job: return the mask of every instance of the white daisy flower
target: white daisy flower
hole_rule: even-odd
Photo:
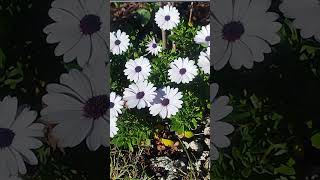
[[[210,36],[210,24],[206,25],[208,26],[202,26],[201,30],[197,32],[196,36],[195,36],[194,40],[197,44],[201,44],[205,46],[210,46],[211,37]]]
[[[209,23],[213,23],[213,31],[212,38],[214,46],[212,64],[216,70],[220,70],[229,62],[233,69],[239,69],[243,66],[249,69],[253,67],[254,62],[260,62],[264,60],[264,53],[270,53],[271,51],[270,45],[276,44],[280,42],[280,36],[277,34],[281,27],[281,23],[275,22],[278,19],[279,15],[272,12],[267,12],[271,4],[271,0],[216,0],[212,10],[214,19]]]
[[[168,86],[161,89],[157,90],[157,94],[153,102],[152,101],[152,106],[149,108],[150,112],[153,116],[156,116],[158,113],[162,119],[169,118],[177,113],[182,106],[183,101],[180,99],[183,97],[181,92],[179,92],[178,88],[172,88],[169,86]]]
[[[168,72],[169,76],[169,80],[170,78],[171,82],[176,82],[177,84],[184,83],[188,83],[194,79],[198,72],[197,70],[197,66],[195,66],[195,62],[193,60],[189,60],[189,58],[178,58],[178,59],[171,63],[170,64],[170,68]]]
[[[128,79],[135,82],[147,80],[147,79],[150,74],[151,70],[151,66],[148,59],[144,57],[141,56],[140,58],[133,60],[129,60],[125,65],[126,69],[124,70],[124,74],[126,75]]]
[[[300,33],[303,38],[310,38],[314,36],[316,40],[320,42],[320,23],[314,23],[317,22],[320,18],[320,2],[317,0],[303,0],[305,1],[297,0],[283,0],[281,5],[279,7],[282,12],[283,12],[284,16],[294,19],[293,23],[294,27],[301,30]]]
[[[197,142],[193,141],[189,143],[189,148],[195,151],[198,151],[199,148],[199,144]]]
[[[122,113],[121,109],[123,108],[124,102],[122,99],[122,97],[117,95],[116,94],[115,92],[111,92],[110,95],[110,116],[111,118],[116,117],[114,118],[118,117],[118,115]]]
[[[124,32],[121,32],[121,30],[117,30],[117,32],[110,32],[110,48],[111,52],[115,55],[119,55],[123,53],[124,52],[126,52],[129,46],[129,44],[130,40],[128,35]]]
[[[186,148],[186,149],[190,149],[194,151],[198,151],[200,148],[199,143],[198,143],[194,141],[192,141],[189,143],[185,141],[183,141],[183,143]]]
[[[44,125],[39,123],[33,123],[37,117],[37,111],[31,111],[29,107],[23,106],[18,108],[18,103],[17,98],[13,97],[7,96],[0,103],[0,160],[0,174],[5,177],[13,179],[19,174],[25,174],[27,171],[24,161],[25,162],[31,165],[38,165],[38,160],[34,153],[30,150],[39,148],[42,146],[42,142],[35,137],[44,137],[43,129],[44,131]]]
[[[119,129],[118,128],[116,122],[117,122],[117,118],[115,117],[111,117],[110,120],[110,138],[113,138],[117,133]]]
[[[162,50],[162,47],[156,43],[155,39],[154,38],[148,43],[147,47],[147,51],[153,55],[156,55],[157,56],[159,52],[163,51]]]
[[[204,135],[210,135],[210,127],[206,127],[204,130]]]
[[[60,77],[60,84],[49,84],[46,89],[48,93],[43,96],[42,100],[46,107],[42,109],[41,114],[44,120],[51,124],[56,124],[52,131],[52,135],[58,140],[58,146],[63,147],[74,147],[81,143],[85,138],[87,146],[90,150],[95,151],[101,146],[108,146],[106,138],[109,136],[109,117],[110,99],[107,90],[107,68],[104,63],[88,65],[81,71],[74,69],[70,70],[68,74],[62,74]]]
[[[107,58],[108,44],[107,39],[107,23],[106,25],[107,15],[106,8],[107,2],[103,0],[82,1],[74,0],[54,0],[51,5],[52,7],[49,11],[49,16],[56,22],[44,28],[44,31],[47,35],[47,42],[51,44],[55,43],[59,43],[55,50],[55,55],[59,56],[63,55],[63,59],[66,64],[76,59],[79,65],[83,67],[95,60],[103,60]]]
[[[146,81],[139,81],[139,82],[129,85],[129,87],[127,88],[125,88],[123,99],[125,100],[128,107],[128,108],[132,108],[136,107],[139,109],[147,107],[150,107],[151,103],[155,97],[156,93],[155,91],[156,89],[153,84]]]
[[[200,52],[200,54],[197,65],[201,68],[202,72],[203,71],[205,72],[203,73],[210,74],[210,48],[208,47],[206,52]]]
[[[170,30],[177,26],[179,24],[180,20],[180,14],[176,8],[172,6],[168,5],[167,5],[162,8],[161,8],[156,12],[155,17],[156,24],[163,30]]]
[[[210,114],[211,120],[210,126],[211,128],[211,132],[210,130],[211,135],[210,139],[211,139],[210,156],[213,160],[217,160],[219,157],[219,152],[217,148],[224,148],[230,146],[230,141],[227,136],[227,135],[231,134],[234,130],[234,127],[230,124],[225,122],[219,121],[222,119],[232,112],[233,108],[231,108],[233,107],[228,105],[229,99],[227,96],[223,96],[216,98],[216,97],[219,87],[217,84],[211,84],[210,87],[210,97],[212,103],[211,108],[211,116]]]

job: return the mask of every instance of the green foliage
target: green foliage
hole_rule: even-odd
[[[121,116],[118,120],[119,133],[112,139],[112,143],[113,143],[118,147],[123,147],[132,151],[133,151],[134,147],[135,146],[142,145],[146,145],[146,146],[150,145],[151,129],[154,119],[149,119],[145,112],[136,112],[128,113],[130,112],[125,112],[123,116]]]
[[[88,178],[82,173],[74,169],[70,168],[70,165],[69,165],[64,162],[64,158],[56,158],[60,155],[59,154],[56,150],[55,153],[51,148],[47,146],[44,146],[37,150],[37,151],[39,162],[37,169],[33,170],[36,172],[30,173],[28,174],[23,177],[23,179],[28,180],[49,180],[54,178],[56,180],[74,180],[72,179],[84,180]]]
[[[183,95],[183,103],[184,101],[183,107],[177,114],[171,118],[171,123],[170,121],[171,126],[171,130],[173,130],[179,133],[181,133],[188,130],[194,129],[197,127],[198,123],[204,119],[204,115],[203,113],[207,109],[203,108],[207,106],[202,106],[200,105],[204,105],[201,99],[197,98],[194,94],[196,94],[199,92],[190,91],[186,91]]]
[[[138,20],[140,21],[142,26],[144,27],[149,22],[151,18],[151,14],[148,10],[144,9],[138,9],[137,12],[138,16]]]
[[[233,124],[237,125],[232,141],[232,147],[226,152],[220,154],[222,155],[218,161],[213,163],[212,176],[218,179],[253,179],[257,177],[264,179],[275,179],[283,176],[289,178],[293,175],[295,175],[295,171],[293,167],[294,162],[289,153],[289,145],[283,141],[283,135],[287,133],[283,131],[279,131],[283,124],[283,116],[273,111],[271,107],[268,105],[269,101],[268,98],[263,98],[252,95],[245,95],[242,97],[232,97],[232,104],[235,110],[226,120]]]
[[[23,70],[23,66],[19,61],[15,66],[11,66],[7,67],[6,61],[6,57],[1,48],[0,51],[0,87],[8,87],[11,89],[15,89],[19,83],[23,81],[24,74]]]
[[[200,27],[196,26],[189,26],[187,22],[185,20],[181,20],[180,24],[175,28],[172,31],[168,38],[171,41],[176,45],[176,51],[178,51],[180,57],[188,57],[191,59],[197,59],[197,58],[201,51],[204,47],[202,47],[199,45],[195,44],[194,39],[195,36]]]

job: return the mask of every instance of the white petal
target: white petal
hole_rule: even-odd
[[[108,140],[108,131],[109,127],[107,123],[104,119],[101,118],[94,121],[91,133],[88,136],[86,140],[86,143],[88,147],[91,151],[95,151],[101,146],[99,145],[104,145]]]
[[[19,115],[16,119],[16,120],[13,124],[11,128],[11,129],[19,131],[20,130],[22,130],[28,126],[35,120],[37,116],[37,112],[35,111],[29,111],[28,107],[27,109],[26,107]]]
[[[93,123],[92,120],[87,119],[82,117],[82,118],[76,120],[72,120],[66,121],[55,126],[53,130],[52,131],[53,136],[58,139],[58,145],[62,147],[73,147],[79,144],[85,139],[89,132],[91,128]]]
[[[14,121],[17,111],[17,102],[18,104],[17,98],[8,96],[6,96],[0,104],[0,113],[1,117],[0,122],[0,127],[5,128],[9,128]]]

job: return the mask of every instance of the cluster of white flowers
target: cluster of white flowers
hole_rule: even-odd
[[[111,121],[117,121],[118,114],[124,106],[128,107],[129,109],[134,108],[140,109],[145,108],[149,108],[150,114],[154,116],[159,115],[162,119],[170,118],[176,114],[182,106],[182,93],[176,88],[168,86],[157,89],[152,83],[148,82],[148,78],[152,70],[150,62],[146,57],[142,56],[136,59],[129,59],[126,63],[124,73],[132,83],[123,91],[123,98],[117,96],[119,101],[114,101],[115,93],[113,92],[112,99],[110,101],[112,102],[111,111]],[[186,84],[192,81],[198,74],[198,67],[206,74],[210,74],[210,46],[210,25],[202,27],[193,40],[198,44],[201,44],[207,47],[206,51],[200,53],[197,65],[195,61],[188,58],[189,57],[183,58],[180,57],[171,62],[169,66],[168,74],[170,81],[179,84]],[[155,17],[155,21],[161,30],[171,30],[179,24],[180,20],[179,13],[177,9],[169,4],[157,10]],[[130,40],[128,35],[120,30],[115,31],[117,32],[110,32],[110,50],[113,55],[120,55],[126,52],[129,48],[130,44]],[[148,54],[156,56],[162,51],[162,47],[157,43],[154,36],[147,45]],[[118,130],[116,126],[111,128],[112,136],[116,134]],[[112,115],[112,112],[118,112],[116,115]],[[116,122],[110,123],[116,125]]]
[[[124,101],[120,100],[121,99],[118,95],[119,101],[114,101],[114,105],[110,107],[111,112],[121,112],[121,108],[123,108],[123,101],[126,105],[129,109],[134,108],[140,109],[148,107],[151,115],[155,116],[159,114],[161,118],[169,118],[173,115],[175,115],[182,106],[182,102],[181,100],[182,96],[182,92],[179,92],[178,88],[172,88],[169,86],[157,90],[151,82],[145,81],[140,81],[136,83],[130,84],[128,88],[125,88],[123,99]],[[112,117],[117,118],[117,115]]]

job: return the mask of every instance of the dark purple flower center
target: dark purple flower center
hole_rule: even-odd
[[[222,31],[223,37],[224,39],[230,42],[233,42],[240,39],[242,35],[245,31],[244,27],[242,23],[238,21],[233,21],[225,25],[224,26]]]
[[[138,92],[136,95],[137,100],[138,99],[142,99],[144,97],[145,93],[143,92]]]
[[[116,44],[117,46],[121,44],[121,41],[117,39],[115,42],[115,46]]]
[[[155,43],[153,43],[152,46],[153,48],[157,48],[157,44]]]
[[[100,17],[97,16],[92,14],[88,14],[90,15],[86,15],[81,19],[80,23],[80,27],[83,34],[87,35],[91,35],[96,32],[100,30],[101,28],[101,24]]]
[[[142,69],[141,66],[137,66],[136,68],[135,66],[135,70],[137,73],[141,72]]]
[[[84,116],[88,118],[97,119],[103,116],[107,111],[110,107],[110,101],[108,96],[106,95],[100,95],[91,98],[86,102],[83,110],[84,112]]]
[[[185,68],[181,68],[179,71],[180,74],[183,75],[186,73],[186,69]]]
[[[166,21],[169,21],[171,19],[170,15],[166,15],[165,18]]]
[[[170,100],[166,98],[164,98],[161,103],[163,106],[167,106],[170,102]]]
[[[115,104],[112,102],[110,102],[110,109],[114,107]]]
[[[210,36],[206,36],[205,41],[209,42],[210,40]]]
[[[0,128],[0,151],[2,148],[9,147],[11,145],[15,136],[15,134],[12,130],[5,128]]]

